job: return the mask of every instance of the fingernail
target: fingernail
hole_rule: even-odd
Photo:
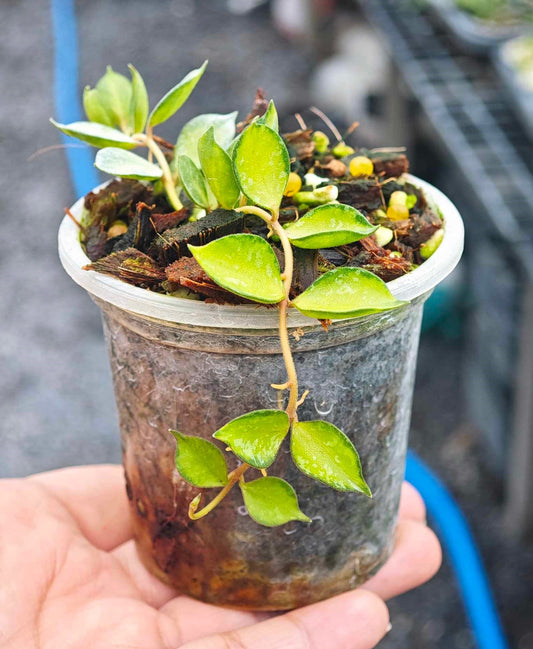
[[[385,633],[389,633],[390,632],[392,628],[392,623],[391,625],[390,621],[385,631]]]

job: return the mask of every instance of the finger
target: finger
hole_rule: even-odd
[[[72,467],[31,476],[28,480],[39,484],[65,508],[83,535],[96,547],[108,551],[123,543],[132,537],[132,529],[122,467],[114,465],[96,465],[94,466]]]
[[[417,490],[409,483],[405,481],[402,486],[402,490],[399,511],[399,519],[410,519],[415,521],[424,522],[426,521],[426,508],[423,499]]]
[[[176,646],[214,634],[228,632],[260,622],[270,617],[269,613],[252,612],[220,607],[195,600],[183,595],[173,599],[160,608],[160,612],[174,621],[175,627],[179,632],[178,636],[174,638]]]
[[[372,593],[362,590],[356,590],[316,604],[243,628],[218,634],[185,644],[181,649],[372,649],[387,632],[389,625],[389,618],[386,606],[382,600]]]
[[[134,539],[131,539],[114,550],[111,554],[121,563],[122,567],[139,590],[143,600],[155,608],[159,608],[177,596],[177,591],[159,580],[149,572],[140,559],[137,550]]]
[[[418,586],[432,578],[440,567],[442,556],[440,545],[434,533],[425,524],[407,520],[399,522],[395,547],[390,558],[379,572],[363,585],[364,589],[370,590],[385,600],[389,599]]]

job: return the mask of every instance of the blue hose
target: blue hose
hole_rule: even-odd
[[[480,649],[508,649],[491,590],[479,553],[465,517],[451,495],[439,479],[418,457],[413,451],[408,451],[406,479],[418,489],[426,504],[428,513],[447,552],[461,590],[464,604],[473,631]]]
[[[409,451],[407,460],[406,479],[416,487],[425,501],[428,513],[435,525],[440,538],[448,554],[460,587],[466,612],[480,649],[508,649],[486,574],[476,545],[463,514],[443,484],[413,452]],[[81,119],[81,109],[78,96],[76,20],[73,0],[51,0],[52,17],[55,47],[55,103],[58,120],[66,123]],[[83,196],[99,183],[89,149],[85,148],[66,148],[69,167],[77,196]],[[72,142],[71,138],[65,137],[65,141]]]
[[[73,0],[51,0],[52,20],[54,43],[54,100],[57,120],[63,123],[69,123],[83,119],[79,98],[78,77],[78,55],[76,22],[74,4]],[[88,146],[82,145],[76,140],[62,134],[63,142],[67,145],[66,150],[67,159],[71,177],[77,197],[83,196],[99,183],[98,176],[94,167],[91,152]]]

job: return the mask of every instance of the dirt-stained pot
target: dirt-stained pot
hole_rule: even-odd
[[[199,491],[181,479],[174,465],[175,442],[168,428],[212,440],[212,433],[233,418],[255,409],[277,407],[277,393],[269,383],[285,381],[285,368],[279,348],[276,310],[253,306],[221,306],[153,293],[82,268],[88,261],[80,245],[76,225],[66,217],[58,233],[61,262],[75,281],[86,289],[101,308],[108,343],[120,423],[126,483],[139,553],[149,570],[184,593],[211,603],[253,609],[287,609],[311,603],[360,585],[384,563],[392,548],[405,459],[417,352],[423,304],[433,288],[448,275],[460,259],[463,243],[463,225],[457,210],[443,194],[423,181],[412,178],[438,206],[445,221],[445,236],[439,249],[419,269],[388,284],[395,297],[411,301],[407,307],[359,319],[338,321],[326,331],[313,320],[294,312],[289,319],[293,352],[301,388],[311,390],[300,410],[302,420],[326,418],[341,427],[356,445],[373,498],[361,494],[337,492],[306,477],[295,468],[286,445],[272,468],[273,474],[287,479],[296,489],[302,510],[312,517],[312,523],[293,522],[277,528],[261,527],[248,516],[237,488],[208,516],[193,523],[187,516],[188,504]],[[72,206],[73,215],[80,215],[82,200]]]

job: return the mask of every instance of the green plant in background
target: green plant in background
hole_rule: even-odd
[[[189,505],[189,518],[196,520],[211,512],[238,483],[250,517],[263,526],[277,526],[292,520],[311,521],[299,508],[296,492],[284,479],[267,475],[285,438],[289,435],[292,459],[301,472],[337,490],[372,495],[364,479],[358,453],[349,438],[336,426],[326,421],[299,421],[298,410],[308,393],[300,394],[289,338],[286,315],[291,307],[312,318],[327,320],[358,317],[401,307],[405,303],[395,299],[383,281],[375,275],[358,267],[337,268],[326,272],[294,299],[290,299],[294,262],[294,248],[321,249],[351,244],[378,230],[357,209],[330,199],[289,224],[281,225],[279,217],[280,206],[290,178],[290,160],[286,144],[278,132],[278,116],[272,101],[263,116],[257,117],[236,136],[235,113],[227,115],[208,114],[195,117],[183,127],[169,161],[159,146],[152,129],[173,115],[187,99],[205,70],[205,65],[191,72],[164,96],[150,113],[145,84],[136,69],[130,65],[131,81],[109,69],[94,89],[85,89],[84,104],[89,121],[65,125],[53,123],[64,132],[100,148],[95,161],[97,168],[119,177],[162,181],[169,201],[176,210],[183,208],[178,194],[183,189],[197,209],[209,211],[219,206],[263,219],[271,237],[280,243],[283,253],[283,271],[268,239],[248,233],[229,234],[202,245],[187,245],[190,252],[211,279],[226,290],[256,303],[277,305],[279,316],[279,339],[287,374],[286,383],[271,385],[285,395],[283,410],[254,410],[231,421],[212,434],[240,460],[238,467],[229,472],[223,452],[212,442],[171,430],[176,440],[176,466],[184,480],[201,489],[220,489],[201,510],[202,491]],[[126,150],[145,145],[156,163]],[[252,471],[260,472],[254,479],[245,480]]]

